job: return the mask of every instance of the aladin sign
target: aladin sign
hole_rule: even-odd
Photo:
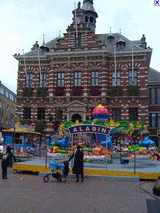
[[[101,134],[108,135],[109,133],[110,128],[98,125],[78,125],[70,127],[68,129],[70,133],[71,134],[83,132],[81,133],[97,133]]]

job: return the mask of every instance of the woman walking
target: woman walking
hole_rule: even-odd
[[[79,174],[81,175],[81,179],[82,183],[84,181],[84,177],[83,168],[84,167],[83,163],[83,159],[84,153],[83,155],[83,150],[80,149],[82,148],[78,145],[75,153],[74,151],[71,157],[70,157],[68,161],[70,161],[74,156],[74,163],[73,170],[73,174],[76,174],[76,181],[79,182]]]

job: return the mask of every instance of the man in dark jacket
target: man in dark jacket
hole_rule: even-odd
[[[10,155],[11,153],[11,148],[9,143],[7,146],[6,154]]]
[[[10,144],[8,144],[7,147],[6,152],[8,164],[10,166],[12,166],[12,151],[11,153],[12,147],[11,149]]]
[[[78,146],[77,145],[77,149],[75,153],[73,152],[72,156],[70,157],[68,161],[70,161],[74,156],[74,160],[73,173],[77,175],[76,176],[77,182],[79,182],[79,174],[81,174],[81,178],[82,182],[84,181],[84,177],[83,168],[84,167],[83,162],[83,156],[84,156],[83,152],[80,148],[82,147]]]
[[[7,169],[8,163],[6,154],[5,156],[4,154],[3,159],[1,162],[2,174],[2,179],[8,179],[7,176]]]

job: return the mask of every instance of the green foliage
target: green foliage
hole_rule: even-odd
[[[117,121],[114,123],[120,123],[120,126],[118,127],[128,127],[129,125],[130,124],[126,121],[125,120],[121,121]]]
[[[38,87],[37,90],[37,97],[40,97],[41,95],[41,87]]]
[[[93,123],[89,120],[84,120],[86,121],[82,121],[81,123],[86,124],[91,124]]]
[[[139,146],[137,145],[132,145],[128,147],[128,151],[130,152],[139,151]]]
[[[67,128],[71,126],[71,124],[75,124],[74,123],[70,121],[66,121],[64,125],[66,129]]]
[[[121,86],[111,86],[109,92],[110,96],[122,96],[123,94],[123,87]]]
[[[33,88],[31,87],[24,87],[23,90],[23,97],[31,97],[32,95]]]
[[[100,125],[104,126],[105,124],[104,125],[105,121],[100,120],[96,120],[95,123],[96,125]]]
[[[128,96],[139,96],[139,86],[137,85],[128,85],[127,88]]]
[[[84,146],[83,151],[92,151],[92,148],[90,147],[85,147]]]
[[[38,87],[37,90],[37,97],[40,97],[45,98],[47,95],[47,91],[49,90],[45,87]]]
[[[29,120],[24,120],[26,119],[22,120],[21,121],[22,126],[23,125],[27,124],[30,125],[31,123],[31,121]]]
[[[41,120],[37,120],[35,124],[35,131],[38,132],[42,133],[45,127],[45,122]]]

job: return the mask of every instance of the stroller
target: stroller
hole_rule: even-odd
[[[49,167],[51,171],[52,172],[48,174],[43,177],[44,182],[48,182],[49,180],[49,176],[51,176],[59,181],[64,182],[66,181],[66,178],[69,172],[69,166],[68,161],[65,161],[61,163],[56,163],[54,159],[52,159],[49,164]]]

